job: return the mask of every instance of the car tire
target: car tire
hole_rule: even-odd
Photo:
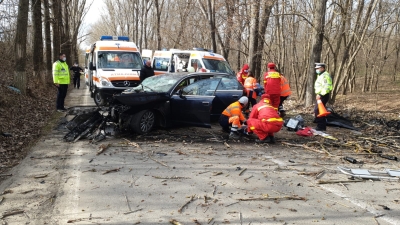
[[[105,101],[105,100],[101,95],[97,88],[96,88],[94,92],[93,97],[95,104],[100,107],[100,106],[104,106],[106,104]]]
[[[133,117],[131,121],[131,127],[135,133],[142,134],[144,134],[150,132],[153,128],[155,124],[156,120],[156,114],[151,110],[143,110],[133,115]]]

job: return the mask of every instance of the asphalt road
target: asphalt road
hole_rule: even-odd
[[[81,140],[75,143],[66,143],[61,140],[67,131],[62,124],[36,144],[27,158],[10,172],[11,176],[0,185],[0,217],[0,224],[112,224],[116,225],[135,224],[296,224],[400,224],[400,182],[378,181],[349,182],[348,178],[337,170],[337,166],[357,167],[344,161],[338,156],[309,151],[303,148],[290,148],[279,142],[275,145],[258,145],[251,141],[243,142],[226,141],[219,133],[219,129],[216,125],[212,129],[185,127],[165,130],[158,130],[146,136],[136,136],[132,134],[126,134],[118,138],[110,137],[94,145],[85,140]],[[70,91],[66,101],[66,106],[94,105],[87,89],[74,90]],[[383,164],[364,164],[363,168],[379,170],[386,168],[399,169],[399,162],[388,161]],[[322,181],[336,181],[339,183],[317,184]],[[105,151],[97,155],[99,148],[108,146]],[[60,123],[71,117],[64,118],[60,113]],[[316,178],[321,171],[325,172],[323,176]]]

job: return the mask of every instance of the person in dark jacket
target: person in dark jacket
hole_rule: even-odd
[[[83,72],[83,69],[80,67],[79,67],[77,62],[75,62],[73,66],[69,69],[72,70],[74,75],[73,76],[73,80],[74,88],[78,88],[79,90],[80,86],[80,79],[81,73],[79,72]]]
[[[147,60],[145,64],[142,68],[140,72],[140,78],[141,82],[145,79],[149,77],[154,76],[154,70],[151,66],[151,61],[149,60]]]

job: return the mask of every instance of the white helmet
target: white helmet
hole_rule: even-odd
[[[248,101],[248,98],[246,96],[242,96],[238,101],[240,101],[238,102],[244,105],[247,105]]]

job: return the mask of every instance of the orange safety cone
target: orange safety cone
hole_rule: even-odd
[[[318,105],[318,109],[319,113],[317,116],[318,117],[324,117],[330,114],[330,112],[326,110],[326,107],[325,109],[324,105],[320,99],[317,100]]]

